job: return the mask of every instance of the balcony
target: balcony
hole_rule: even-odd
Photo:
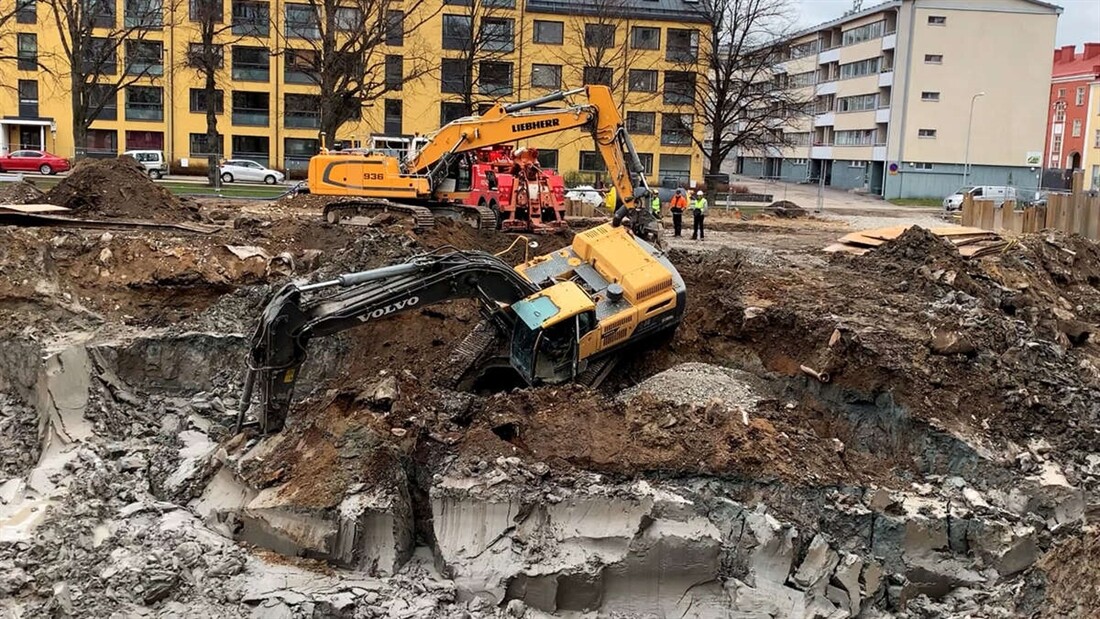
[[[232,77],[234,80],[263,82],[268,82],[270,78],[270,73],[269,66],[265,65],[242,63],[235,63],[232,69]]]
[[[837,93],[837,80],[832,80],[817,84],[815,91],[815,95],[819,96],[833,94]]]
[[[886,152],[887,148],[885,145],[875,145],[872,150],[872,159],[876,161],[885,161],[887,154]]]
[[[833,159],[833,149],[832,145],[814,145],[811,149],[810,156],[814,159]]]
[[[880,124],[889,122],[891,117],[891,111],[889,107],[877,109],[875,113],[875,122]]]
[[[232,124],[238,126],[261,126],[265,127],[269,125],[270,108],[260,108],[234,107],[232,114]]]
[[[127,103],[125,107],[125,120],[150,121],[163,121],[163,104],[159,103]]]
[[[18,105],[18,116],[21,118],[39,118],[39,105],[37,100],[29,100],[21,98]]]
[[[896,35],[894,32],[883,37],[882,42],[882,50],[892,50],[896,48]]]
[[[840,48],[839,46],[820,52],[818,59],[818,64],[824,64],[832,62],[838,62],[840,57]]]
[[[814,120],[814,127],[825,126],[831,126],[835,124],[835,113],[831,111],[817,115]]]
[[[236,35],[268,37],[270,28],[269,4],[265,2],[257,2],[245,0],[233,2],[232,9],[232,34]]]
[[[879,75],[878,79],[878,83],[879,87],[892,87],[893,83],[894,73],[892,68],[883,70]]]

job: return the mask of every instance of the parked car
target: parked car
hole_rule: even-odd
[[[281,172],[267,168],[254,161],[248,160],[236,159],[224,161],[219,167],[222,181],[228,183],[239,180],[244,181],[261,181],[270,185],[281,183],[285,180],[285,175]]]
[[[147,174],[153,179],[158,179],[168,173],[169,167],[167,161],[163,152],[154,150],[130,150],[122,154],[133,158],[146,169]]]
[[[0,156],[0,172],[38,172],[44,175],[50,175],[71,170],[71,165],[68,160],[41,150],[19,150]]]
[[[567,190],[564,196],[568,200],[590,204],[594,206],[598,206],[604,202],[604,195],[592,186],[579,186],[574,188]]]
[[[961,209],[964,196],[968,194],[974,199],[992,200],[998,207],[1007,200],[1016,200],[1017,194],[1015,187],[999,186],[969,186],[961,188],[943,200],[943,206],[945,210],[952,211]]]

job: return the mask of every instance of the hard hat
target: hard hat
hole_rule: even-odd
[[[704,194],[705,193],[701,190],[698,190],[696,193],[697,196],[703,196]]]

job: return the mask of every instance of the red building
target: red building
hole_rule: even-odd
[[[1073,45],[1054,50],[1045,151],[1045,164],[1048,169],[1081,169],[1086,147],[1091,146],[1086,143],[1087,116],[1094,102],[1090,103],[1090,84],[1100,78],[1100,43],[1085,43],[1083,52],[1078,53]]]

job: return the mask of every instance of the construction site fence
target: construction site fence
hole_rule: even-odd
[[[1005,231],[1019,233],[1033,233],[1045,229],[1055,229],[1072,234],[1078,234],[1094,240],[1100,240],[1100,194],[1083,191],[1083,173],[1079,172],[1073,177],[1073,190],[1069,193],[1052,193],[1047,195],[1045,206],[1039,205],[1022,206],[1019,202],[1010,200],[1000,204],[992,200],[972,199],[969,195],[964,197],[960,224],[995,231]]]

